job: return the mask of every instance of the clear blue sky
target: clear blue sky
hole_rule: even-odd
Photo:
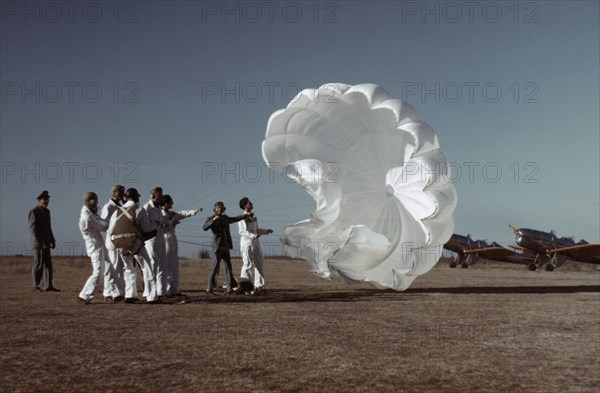
[[[302,188],[263,168],[260,150],[270,113],[285,106],[298,90],[330,82],[379,84],[394,96],[408,100],[438,133],[443,152],[461,173],[456,179],[458,206],[455,213],[455,232],[508,244],[514,240],[507,224],[556,231],[560,234],[600,243],[600,161],[599,2],[591,1],[476,2],[470,7],[461,2],[331,1],[264,2],[160,1],[101,2],[28,2],[2,1],[1,52],[1,231],[2,251],[27,253],[30,247],[26,216],[42,189],[50,190],[54,232],[65,254],[73,242],[78,254],[82,247],[77,225],[83,191],[96,191],[106,203],[114,180],[139,189],[145,202],[151,186],[160,185],[175,198],[175,209],[202,207],[207,211],[177,227],[180,240],[206,244],[210,238],[200,227],[216,199],[225,201],[230,214],[239,214],[237,202],[242,195],[253,198],[261,226],[273,228],[276,233],[263,241],[273,252],[285,226],[308,217],[315,206]],[[181,255],[191,257],[200,246],[181,243]]]

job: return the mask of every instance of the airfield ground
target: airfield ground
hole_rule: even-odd
[[[305,262],[285,259],[267,259],[268,292],[261,296],[204,294],[209,260],[182,260],[182,290],[188,295],[187,303],[179,304],[169,298],[166,304],[104,304],[100,295],[89,305],[76,304],[76,298],[91,269],[88,258],[54,258],[55,285],[62,290],[56,293],[32,293],[30,286],[30,257],[2,257],[0,263],[0,319],[1,324],[0,391],[143,392],[434,392],[600,392],[600,268],[569,262],[558,270],[529,272],[524,266],[482,262],[468,269],[449,269],[447,261],[441,261],[432,271],[416,280],[407,292],[380,291],[366,284],[353,286],[312,277]],[[234,260],[235,272],[239,272],[240,260]]]

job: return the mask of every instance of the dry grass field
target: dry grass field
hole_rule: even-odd
[[[560,392],[600,392],[600,270],[597,266],[569,263],[553,272],[528,272],[524,266],[482,262],[468,269],[450,269],[444,260],[405,292],[379,291],[368,285],[351,286],[319,279],[309,274],[306,262],[281,259],[267,259],[266,267],[268,292],[262,296],[204,294],[209,261],[182,260],[182,290],[189,296],[184,304],[168,299],[165,304],[104,304],[100,295],[89,305],[76,304],[76,298],[91,269],[88,258],[54,258],[55,286],[63,291],[56,293],[32,293],[30,286],[31,259],[27,257],[2,257],[0,264],[0,316],[1,320],[0,391],[5,392],[172,392]],[[240,260],[234,260],[235,272],[239,272]]]

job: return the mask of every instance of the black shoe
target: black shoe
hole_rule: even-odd
[[[60,292],[60,289],[59,289],[52,287],[48,287],[50,288],[46,288],[45,291],[46,292]]]
[[[90,300],[86,300],[80,297],[77,298],[77,303],[85,305],[89,304],[91,302],[91,298]]]
[[[130,304],[136,303],[139,300],[136,298],[125,298],[125,301],[123,302]]]
[[[34,287],[33,288],[33,292],[43,292],[43,289],[38,286]]]
[[[207,289],[205,292],[207,293],[205,294],[212,295],[214,294],[214,290],[210,289]]]
[[[105,303],[109,303],[111,304],[115,302],[115,301],[112,297],[108,296],[103,298]]]
[[[147,304],[160,304],[163,302],[159,299],[151,301],[147,301]]]
[[[122,302],[126,299],[122,296],[116,296],[118,297],[114,297],[113,301],[116,302]]]

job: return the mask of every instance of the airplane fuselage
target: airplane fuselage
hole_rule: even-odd
[[[465,250],[468,250],[472,248],[471,243],[473,241],[469,236],[465,236],[453,234],[448,242],[443,247],[459,254],[463,254]]]
[[[551,255],[553,250],[579,246],[583,245],[575,242],[572,238],[558,237],[555,234],[526,228],[517,229],[516,235],[517,235],[516,241],[518,245],[539,254],[546,255]],[[576,249],[571,250],[567,249],[557,253],[575,261],[600,264],[600,255],[582,255],[581,251]]]

